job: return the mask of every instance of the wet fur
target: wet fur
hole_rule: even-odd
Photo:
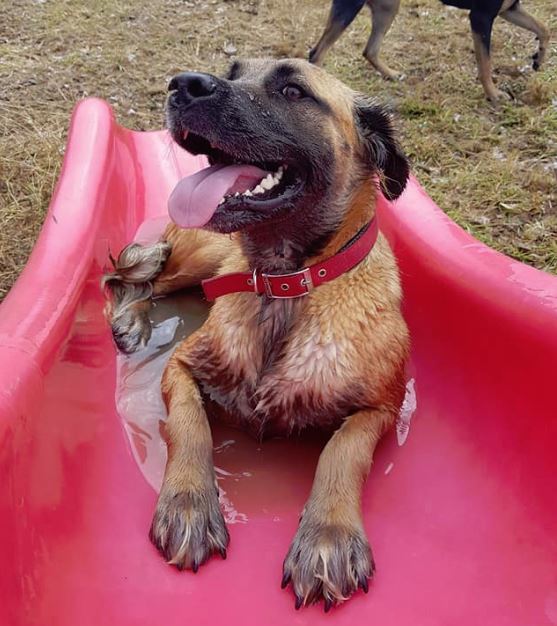
[[[312,291],[307,297],[291,300],[272,300],[249,293],[234,293],[217,299],[205,324],[174,351],[163,376],[162,390],[168,414],[165,431],[169,461],[149,536],[169,563],[196,571],[214,552],[225,556],[229,538],[218,503],[212,459],[212,442],[208,416],[217,416],[259,437],[287,436],[312,427],[333,433],[319,460],[312,491],[306,504],[298,530],[284,563],[283,586],[292,585],[297,607],[323,600],[325,610],[346,599],[359,588],[366,591],[375,566],[363,526],[360,498],[376,444],[396,418],[405,392],[404,366],[409,347],[408,331],[400,312],[401,292],[397,267],[387,241],[381,235],[371,253],[356,268]],[[283,108],[279,101],[268,104],[292,138],[284,156],[294,164],[308,157],[303,128],[307,123],[313,146],[307,186],[297,205],[274,212],[261,224],[261,215],[242,215],[240,231],[228,236],[208,231],[182,231],[171,225],[158,245],[126,248],[104,281],[112,297],[112,328],[118,344],[129,351],[140,346],[145,335],[134,328],[146,326],[147,294],[160,295],[195,284],[215,274],[242,271],[290,272],[331,257],[349,242],[374,215],[376,195],[381,192],[396,198],[405,187],[409,166],[395,139],[391,117],[374,102],[361,97],[318,68],[301,61],[266,61],[244,62],[238,83],[233,72],[220,86],[225,99],[251,108],[243,92],[259,93],[260,102],[275,97],[264,92],[271,78],[286,67],[304,80],[326,105],[309,117],[301,107]],[[257,127],[249,150],[265,151],[265,141],[273,146],[273,119],[266,138]],[[236,216],[217,216],[208,226],[211,230],[228,229]],[[195,109],[196,117],[212,114],[210,101]],[[156,263],[162,249],[170,252],[162,267]],[[247,120],[258,116],[257,107],[246,111]],[[230,148],[233,141],[224,131],[221,140]],[[244,149],[243,139],[237,139],[238,152]],[[315,128],[323,135],[320,147]],[[230,115],[239,120],[241,109]],[[321,150],[328,154],[324,164]]]
[[[499,90],[493,82],[490,57],[491,35],[494,20],[499,16],[509,22],[534,33],[539,41],[538,49],[533,56],[533,69],[538,70],[545,59],[549,41],[549,32],[546,26],[537,20],[524,10],[519,0],[441,0],[444,4],[469,10],[470,22],[478,68],[479,78],[487,98],[493,101],[508,97],[506,93]],[[363,53],[365,58],[387,79],[396,79],[400,75],[388,67],[381,59],[379,55],[383,38],[390,28],[399,10],[401,0],[332,0],[329,17],[324,31],[319,41],[311,51],[309,57],[310,61],[317,64],[321,63],[328,50],[352,22],[361,9],[367,4],[372,14],[372,32]]]

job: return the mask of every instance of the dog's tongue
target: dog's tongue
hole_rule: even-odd
[[[220,201],[225,195],[237,192],[242,193],[256,186],[259,181],[269,173],[255,166],[245,165],[235,165],[229,166],[215,165],[204,169],[179,181],[169,198],[168,207],[170,217],[176,224],[183,228],[199,228],[206,224],[215,212]]]

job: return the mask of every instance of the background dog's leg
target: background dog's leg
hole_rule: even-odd
[[[507,94],[496,87],[493,81],[490,55],[491,37],[493,22],[496,17],[480,11],[470,11],[470,20],[479,75],[479,78],[487,98],[492,101],[495,102],[503,98],[508,98]]]
[[[518,1],[512,7],[499,14],[503,19],[529,31],[535,33],[539,41],[539,46],[538,50],[533,56],[533,69],[538,70],[544,62],[546,56],[550,35],[549,31],[546,26],[538,21],[531,15],[525,11]]]
[[[150,531],[150,539],[167,560],[181,569],[188,568],[196,571],[213,553],[218,552],[225,558],[229,537],[220,507],[212,457],[212,438],[209,424],[198,388],[186,365],[180,361],[181,346],[171,358],[163,376],[162,386],[163,394],[168,411],[168,419],[165,426],[168,456],[164,480]]]
[[[309,62],[316,64],[320,64],[329,48],[335,43],[345,29],[349,26],[363,6],[366,0],[333,0],[327,23],[324,31],[318,43],[309,53]]]
[[[370,7],[372,16],[372,27],[371,34],[364,50],[364,56],[384,78],[391,79],[395,79],[400,75],[391,69],[380,59],[379,54],[382,41],[385,35],[390,28],[399,9],[400,4],[400,0],[372,0],[368,2]]]
[[[284,563],[283,587],[291,582],[296,598],[296,608],[324,598],[326,611],[333,604],[343,601],[360,587],[367,592],[368,578],[373,575],[374,565],[371,551],[363,527],[361,507],[361,490],[368,473],[376,445],[384,431],[395,419],[393,412],[385,407],[360,411],[349,417],[326,445],[319,459],[312,491],[305,507],[299,527]]]
[[[199,284],[201,280],[214,274],[234,244],[228,237],[201,230],[184,230],[170,224],[159,242],[145,246],[134,243],[123,249],[114,264],[114,271],[106,274],[102,280],[110,296],[106,313],[111,323],[113,335],[116,343],[122,352],[130,353],[145,345],[151,336],[151,327],[148,315],[151,305],[151,296],[166,295],[176,290]]]

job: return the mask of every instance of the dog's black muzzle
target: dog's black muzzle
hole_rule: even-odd
[[[209,74],[193,72],[185,72],[177,75],[171,79],[168,86],[168,90],[172,92],[169,98],[169,102],[175,106],[187,106],[201,100],[207,100],[216,95],[219,85],[222,81]]]

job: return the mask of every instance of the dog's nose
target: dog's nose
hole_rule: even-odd
[[[168,84],[168,91],[176,91],[181,95],[185,96],[190,99],[207,97],[213,94],[217,87],[216,80],[211,75],[202,73],[190,72],[184,72],[173,77]]]

